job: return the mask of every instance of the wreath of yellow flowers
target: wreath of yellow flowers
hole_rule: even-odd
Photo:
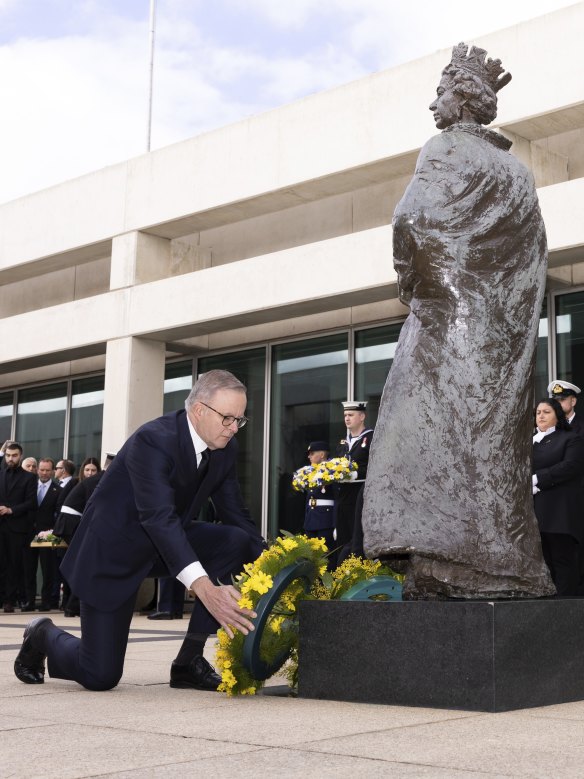
[[[296,471],[293,475],[292,486],[295,491],[305,491],[322,487],[328,484],[336,483],[357,478],[358,465],[347,457],[337,457],[322,462],[316,465],[312,465],[304,466]]]
[[[275,606],[269,614],[261,636],[260,659],[275,673],[288,660],[283,673],[292,688],[296,687],[298,670],[298,629],[297,606],[301,599],[338,599],[356,584],[381,574],[399,577],[380,562],[352,556],[347,559],[332,573],[327,570],[327,547],[322,539],[284,533],[253,563],[247,564],[234,583],[241,594],[238,604],[242,607],[256,610],[262,597],[272,589],[276,576],[294,563],[304,560],[312,564],[315,576],[312,586],[307,592],[306,583],[298,579],[292,581],[280,595]],[[254,678],[244,661],[244,648],[246,637],[236,630],[232,640],[221,628],[217,635],[216,663],[222,679],[219,690],[230,696],[255,694],[264,684],[264,680]]]

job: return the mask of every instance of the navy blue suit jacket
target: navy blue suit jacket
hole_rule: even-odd
[[[142,426],[128,439],[107,470],[86,506],[81,522],[60,568],[71,588],[81,600],[106,611],[118,608],[137,590],[142,580],[162,562],[172,577],[198,559],[185,534],[185,526],[196,518],[208,498],[212,498],[220,522],[241,528],[249,534],[259,556],[263,547],[263,540],[244,505],[236,475],[237,444],[233,438],[224,449],[211,451],[208,470],[199,484],[196,457],[185,410],[167,414]]]
[[[37,507],[37,477],[19,467],[9,474],[9,469],[5,468],[0,471],[0,504],[12,508],[12,514],[3,516],[3,520],[11,532],[26,533],[32,529],[32,513]]]

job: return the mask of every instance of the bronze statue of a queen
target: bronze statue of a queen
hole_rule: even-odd
[[[396,209],[393,221],[393,247],[400,299],[411,307],[383,393],[364,494],[363,528],[366,554],[387,558],[406,573],[405,598],[500,598],[545,596],[555,591],[543,559],[531,491],[531,435],[533,428],[533,390],[534,356],[547,267],[546,236],[531,172],[509,152],[511,144],[503,135],[482,127],[496,118],[497,92],[512,79],[497,60],[487,59],[485,50],[460,44],[454,48],[430,108],[441,133],[428,141],[421,151],[413,177]]]

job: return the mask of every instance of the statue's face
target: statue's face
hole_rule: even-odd
[[[437,98],[430,104],[429,108],[433,113],[435,122],[438,129],[444,129],[450,126],[459,120],[459,114],[462,101],[460,96],[454,93],[451,79],[447,76],[443,76],[437,89]]]

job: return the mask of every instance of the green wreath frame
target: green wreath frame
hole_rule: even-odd
[[[260,657],[261,644],[265,628],[269,618],[281,595],[294,581],[303,580],[305,593],[309,591],[318,573],[317,568],[312,561],[302,558],[280,570],[274,579],[273,587],[261,597],[256,607],[256,617],[252,620],[255,626],[255,630],[248,633],[244,640],[242,661],[244,666],[255,679],[263,681],[277,672],[284,664],[289,657],[292,649],[292,643],[281,651],[270,663],[265,661]]]

